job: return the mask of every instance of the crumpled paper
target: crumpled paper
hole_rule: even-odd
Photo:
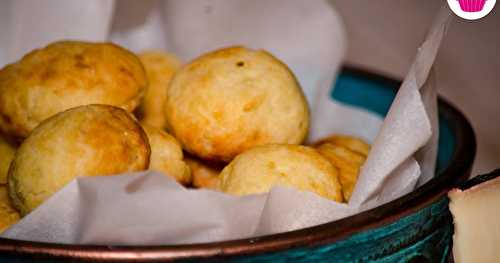
[[[109,38],[136,51],[146,48],[163,48],[174,52],[184,59],[189,59],[205,51],[233,44],[240,44],[269,50],[289,65],[296,74],[305,91],[313,112],[310,141],[335,133],[341,133],[361,136],[373,144],[349,203],[343,204],[324,199],[314,194],[283,187],[276,187],[266,194],[238,197],[208,190],[187,189],[164,175],[150,171],[141,173],[102,177],[80,177],[72,182],[4,233],[2,237],[35,241],[80,244],[135,245],[179,244],[210,242],[265,235],[308,227],[336,220],[374,207],[409,193],[432,177],[435,165],[438,133],[436,94],[431,69],[449,19],[449,11],[443,9],[417,53],[415,60],[384,120],[366,111],[332,101],[328,95],[345,48],[345,39],[340,18],[326,1],[242,1],[207,1],[202,4],[197,1],[144,1],[152,6],[138,25],[119,16],[127,11],[123,3],[133,2],[91,1],[93,5],[103,5],[115,11],[115,17],[111,19],[111,13],[102,11],[97,19],[111,23],[95,29],[92,40],[100,40],[106,31]],[[55,39],[67,36],[63,31],[50,33]],[[40,16],[52,14],[50,8],[42,12],[30,14]],[[32,26],[43,32],[45,26],[41,23]],[[31,40],[28,34],[23,36],[23,41]],[[15,2],[14,6],[23,4],[24,0]],[[74,5],[83,5],[82,0]],[[17,8],[20,13],[27,12]]]

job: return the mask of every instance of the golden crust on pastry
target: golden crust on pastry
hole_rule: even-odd
[[[159,171],[176,179],[179,183],[187,185],[191,183],[191,174],[189,166],[183,161],[183,152],[179,142],[171,135],[157,128],[146,125],[142,125],[148,137],[151,149],[151,154],[149,168],[151,170]]]
[[[166,122],[163,108],[167,93],[167,88],[175,72],[180,68],[181,64],[180,60],[172,54],[159,51],[146,51],[139,54],[139,57],[145,68],[149,84],[145,92],[143,101],[140,107],[141,123],[158,128],[166,128]]]
[[[344,200],[348,201],[350,198],[356,184],[360,169],[364,162],[366,158],[365,156],[349,149],[348,148],[330,143],[323,143],[317,147],[318,152],[326,157],[333,165],[339,169],[340,173],[339,179],[342,186],[342,191]]]
[[[192,181],[192,185],[197,188],[204,188],[216,190],[218,189],[218,178],[220,173],[222,169],[221,165],[217,165],[194,157],[190,157],[186,156],[184,159],[190,168],[192,173],[193,180]]]
[[[229,161],[238,154],[255,146],[274,143],[300,144],[306,137],[309,125],[309,112],[306,100],[294,75],[285,65],[266,51],[249,49],[242,47],[230,47],[205,54],[184,66],[176,73],[169,86],[165,106],[165,112],[169,129],[187,151],[203,159],[218,161]]]
[[[76,177],[81,176],[112,175],[125,172],[145,170],[149,166],[150,148],[146,135],[140,126],[129,113],[120,108],[107,105],[88,105],[75,108],[59,113],[41,123],[19,147],[10,168],[8,178],[9,193],[15,207],[24,215],[33,210],[45,200]]]
[[[19,221],[20,217],[19,213],[15,210],[11,204],[8,194],[6,186],[1,185],[3,186],[0,186],[0,234],[4,231],[9,227]]]
[[[8,171],[10,164],[14,157],[16,151],[16,147],[13,142],[10,141],[7,137],[2,134],[0,134],[0,185],[2,184],[6,184],[7,182],[7,177]]]
[[[41,49],[34,50],[15,63],[8,65],[0,70],[0,129],[6,133],[19,137],[24,137],[43,120],[57,113],[77,106],[91,104],[107,104],[117,106],[131,112],[138,106],[147,85],[147,78],[143,67],[136,55],[116,45],[109,43],[96,43],[73,41],[63,41],[53,43]]]
[[[352,151],[356,152],[365,156],[365,157],[369,155],[368,154],[370,150],[370,145],[365,142],[361,139],[352,136],[344,135],[333,135],[329,137],[322,140],[317,143],[316,144],[316,145],[320,145],[324,143],[330,143],[334,145],[341,146],[342,146]]]
[[[219,187],[222,191],[230,194],[241,195],[254,194],[267,192],[274,186],[281,185],[295,188],[302,191],[307,191],[315,193],[325,198],[341,202],[342,200],[341,186],[338,180],[338,171],[329,161],[314,149],[306,146],[294,145],[281,145],[274,144],[270,145],[258,146],[237,156],[229,165],[225,167],[220,175],[219,182]]]

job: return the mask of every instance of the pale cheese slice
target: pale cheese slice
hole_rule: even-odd
[[[448,195],[450,199],[449,209],[453,215],[455,232],[453,238],[453,249],[454,259],[456,263],[475,262],[479,262],[483,263],[492,262],[500,262],[500,177],[481,183],[466,190],[453,189]]]

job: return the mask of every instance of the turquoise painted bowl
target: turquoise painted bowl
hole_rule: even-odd
[[[0,239],[0,259],[19,262],[29,262],[35,259],[39,262],[73,261],[162,262],[173,260],[188,261],[281,262],[285,261],[302,262],[363,262],[367,261],[382,262],[420,261],[443,262],[449,256],[452,231],[452,220],[448,207],[448,200],[446,194],[450,189],[462,183],[469,177],[476,150],[476,143],[473,130],[466,118],[454,107],[440,98],[439,103],[440,133],[437,176],[429,182],[407,195],[377,208],[340,220],[309,228],[279,234],[239,240],[213,243],[186,245],[140,247],[89,246],[52,244]],[[354,106],[361,107],[385,117],[400,82],[390,78],[349,67],[344,67],[331,95],[335,99]]]

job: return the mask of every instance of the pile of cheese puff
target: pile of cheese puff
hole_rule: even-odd
[[[309,109],[301,88],[294,75],[286,65],[266,51],[249,49],[244,47],[231,47],[209,52],[183,65],[175,56],[161,52],[149,51],[137,55],[112,43],[91,43],[75,41],[60,41],[31,52],[18,61],[0,70],[0,210],[0,232],[37,207],[77,176],[111,175],[148,169],[161,171],[186,186],[211,189],[237,195],[243,195],[267,192],[275,185],[283,185],[315,193],[323,197],[340,202],[348,201],[356,181],[359,171],[370,149],[369,145],[355,137],[334,135],[310,146],[302,145],[309,130]]]

